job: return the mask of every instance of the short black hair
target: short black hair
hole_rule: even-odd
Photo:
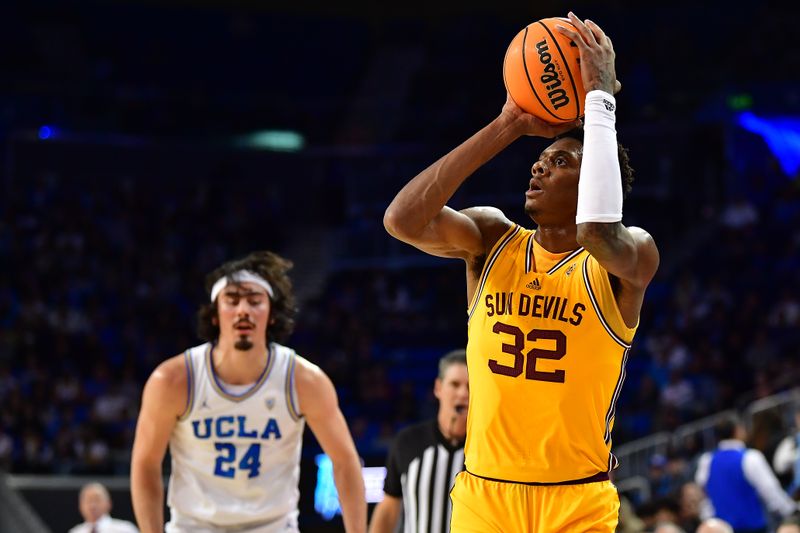
[[[623,190],[623,197],[626,198],[631,191],[634,178],[634,170],[630,164],[629,150],[621,144],[617,142],[617,151],[621,174]],[[553,141],[565,138],[571,138],[579,141],[584,144],[584,130],[581,125],[556,137]]]
[[[460,364],[467,365],[466,352],[464,349],[457,349],[449,352],[440,358],[438,368],[438,379],[443,379],[446,372],[449,367],[454,364]]]
[[[741,420],[737,417],[729,417],[717,423],[714,427],[714,435],[717,441],[732,439],[736,436],[736,429],[742,425]]]
[[[205,282],[205,289],[209,295],[215,282],[225,276],[229,276],[241,270],[247,270],[257,274],[269,282],[273,290],[273,294],[270,298],[270,321],[266,334],[268,340],[284,343],[294,330],[297,309],[291,281],[287,273],[294,266],[291,261],[269,251],[256,251],[242,258],[226,262],[207,275]],[[198,312],[198,335],[205,341],[212,342],[218,339],[220,331],[217,319],[218,314],[217,301],[204,304]]]

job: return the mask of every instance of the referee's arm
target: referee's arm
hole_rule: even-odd
[[[369,533],[393,533],[397,526],[402,506],[402,499],[385,493],[383,500],[376,505],[370,522]]]

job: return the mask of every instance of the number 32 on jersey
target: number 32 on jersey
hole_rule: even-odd
[[[498,321],[493,326],[493,332],[503,337],[502,352],[513,356],[513,364],[504,364],[495,359],[489,359],[488,364],[489,368],[493,373],[513,377],[518,377],[525,371],[525,379],[557,383],[565,383],[565,370],[544,371],[536,369],[536,364],[538,359],[560,360],[567,352],[567,337],[561,330],[553,330],[533,329],[526,333],[516,326],[503,323]],[[539,340],[549,340],[554,341],[555,347],[551,349],[532,348],[525,353],[526,340],[533,343]]]

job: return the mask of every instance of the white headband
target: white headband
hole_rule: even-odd
[[[274,294],[272,287],[269,282],[259,275],[249,270],[240,270],[229,275],[224,276],[219,279],[213,284],[210,295],[211,302],[214,302],[221,291],[230,283],[238,283],[251,282],[265,289],[270,297],[273,298]]]

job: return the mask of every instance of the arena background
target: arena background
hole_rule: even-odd
[[[751,2],[732,10],[722,1],[649,5],[643,2],[411,2],[354,6],[328,3],[69,1],[5,2],[0,9],[0,164],[0,470],[9,473],[0,489],[0,531],[63,531],[79,522],[76,491],[85,480],[104,479],[113,489],[114,517],[132,519],[127,482],[131,441],[143,382],[158,362],[197,343],[193,313],[204,300],[203,275],[221,261],[258,249],[273,249],[297,262],[293,274],[302,312],[290,344],[326,370],[333,380],[365,466],[382,466],[389,440],[401,427],[436,412],[431,388],[439,355],[466,342],[463,265],[427,256],[390,238],[382,228],[382,212],[401,184],[494,117],[504,102],[501,62],[509,40],[528,22],[573,11],[598,22],[613,39],[623,91],[618,97],[618,139],[629,146],[637,180],[625,208],[625,224],[645,227],[659,243],[663,264],[647,296],[617,415],[613,444],[624,460],[616,481],[643,518],[691,477],[693,461],[710,443],[707,428],[735,408],[745,412],[754,445],[769,455],[791,429],[800,365],[800,190],[800,61],[794,26],[800,11],[796,3]],[[516,222],[527,223],[521,204],[530,164],[545,142],[524,138],[478,172],[454,197],[451,206],[496,205]],[[310,435],[305,444],[301,486],[301,525],[304,531],[341,531],[341,519],[326,520],[314,508],[317,445]]]

